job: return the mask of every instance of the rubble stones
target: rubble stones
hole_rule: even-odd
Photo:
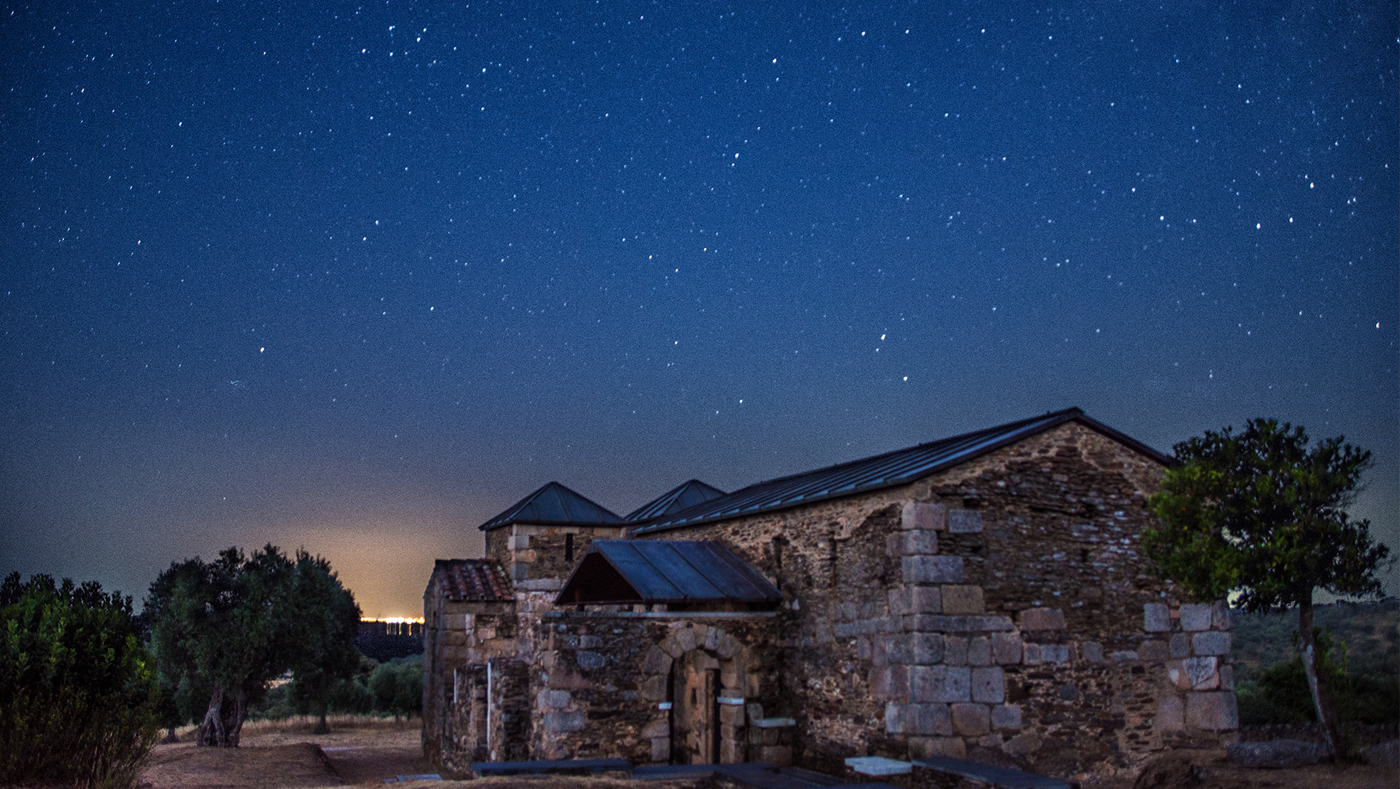
[[[1227,746],[1226,753],[1230,760],[1248,768],[1293,768],[1317,764],[1327,758],[1329,753],[1325,745],[1295,740],[1271,740],[1273,741],[1236,743]]]

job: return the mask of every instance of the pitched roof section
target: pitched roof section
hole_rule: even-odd
[[[548,524],[620,524],[624,521],[617,515],[557,482],[550,482],[482,525],[479,529],[486,531],[517,522]]]
[[[757,571],[718,541],[619,540],[593,540],[583,559],[560,591],[556,604],[599,603],[695,604],[736,602],[776,604],[782,600],[781,592]]]
[[[631,522],[644,521],[674,514],[725,495],[725,492],[698,480],[692,479],[680,485],[625,516],[624,520]]]
[[[493,602],[510,601],[514,600],[512,586],[503,567],[498,561],[487,559],[436,560],[434,574],[445,597],[453,602]]]
[[[675,528],[769,511],[901,485],[971,460],[1012,443],[1070,422],[1077,422],[1163,464],[1172,464],[1171,458],[1088,417],[1077,407],[805,473],[759,483],[634,529],[633,534],[648,534]]]

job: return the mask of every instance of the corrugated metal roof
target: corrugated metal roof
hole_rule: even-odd
[[[481,531],[485,531],[519,522],[547,524],[622,524],[621,517],[586,498],[557,482],[550,482],[480,526]]]
[[[560,592],[556,603],[638,603],[695,604],[727,602],[776,604],[782,600],[781,592],[757,571],[718,541],[618,540],[595,540]]]
[[[723,491],[698,480],[692,479],[680,485],[630,513],[623,519],[629,522],[638,522],[676,513],[725,495]]]
[[[632,533],[647,534],[700,523],[750,515],[905,484],[928,475],[966,462],[999,448],[1071,421],[1082,424],[1164,464],[1173,462],[1169,457],[1088,417],[1078,407],[809,472],[759,483],[637,528]]]
[[[444,596],[453,602],[496,602],[513,600],[512,586],[502,565],[497,561],[489,559],[436,560],[434,572]]]

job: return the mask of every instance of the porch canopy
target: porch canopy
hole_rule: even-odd
[[[718,541],[621,540],[594,540],[557,597],[556,604],[665,604],[669,606],[701,607],[718,606],[771,607],[782,601],[782,593],[759,572]]]

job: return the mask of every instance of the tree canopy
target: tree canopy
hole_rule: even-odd
[[[15,571],[0,586],[0,785],[128,786],[133,782],[156,737],[156,681],[150,658],[140,639],[129,596],[105,593],[95,581],[77,585],[65,578],[58,586],[48,575],[33,575],[26,584]]]
[[[1162,522],[1160,528],[1144,530],[1142,545],[1146,556],[1197,599],[1206,601],[1229,597],[1238,606],[1253,613],[1298,607],[1300,620],[1300,652],[1314,700],[1335,752],[1339,734],[1324,681],[1318,682],[1312,620],[1312,601],[1315,589],[1348,596],[1381,596],[1378,570],[1385,565],[1390,549],[1371,540],[1368,521],[1351,519],[1346,511],[1370,462],[1370,453],[1347,444],[1342,437],[1321,440],[1311,446],[1305,429],[1271,419],[1253,419],[1238,435],[1228,428],[1177,444],[1174,448],[1179,465],[1168,469],[1161,489],[1149,503]]]
[[[326,560],[299,550],[293,560],[270,544],[246,557],[236,548],[225,549],[212,563],[196,558],[174,563],[153,582],[145,604],[163,687],[176,689],[186,720],[200,715],[192,706],[203,694],[207,702],[196,738],[200,745],[236,746],[249,706],[262,698],[267,682],[291,670],[315,693],[326,693],[336,678],[351,674],[359,662],[353,645],[360,614],[350,592],[342,587]]]

